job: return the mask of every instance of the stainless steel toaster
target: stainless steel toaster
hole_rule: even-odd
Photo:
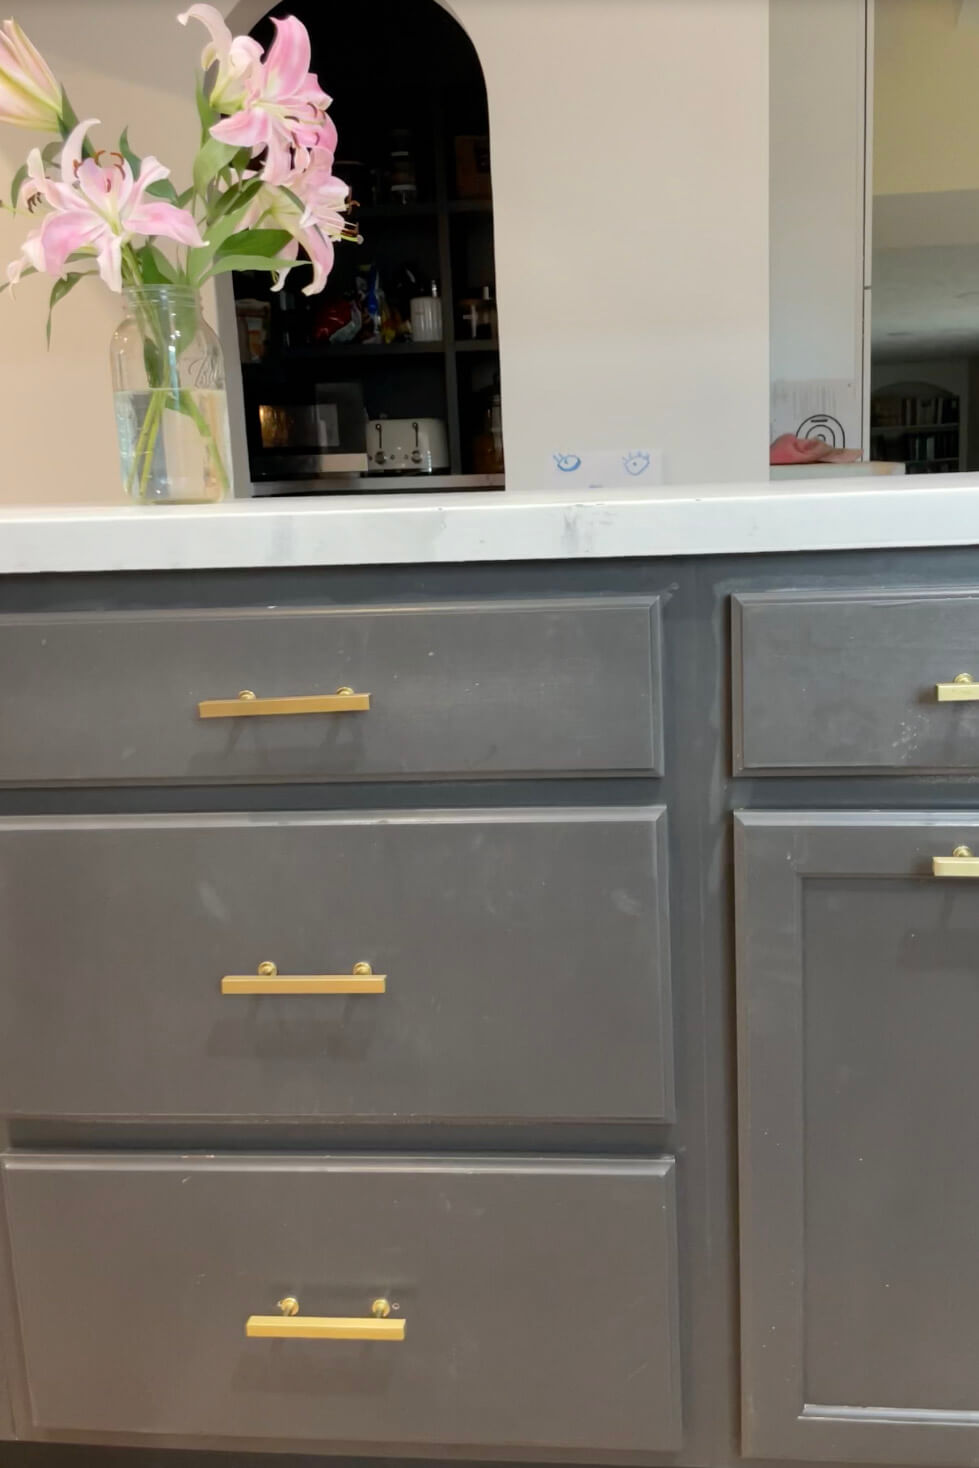
[[[449,460],[447,430],[444,421],[430,418],[412,419],[386,419],[372,420],[368,423],[367,436],[368,470],[369,474],[432,474],[449,470]]]

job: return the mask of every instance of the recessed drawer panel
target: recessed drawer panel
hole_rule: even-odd
[[[1,617],[0,630],[3,716],[0,720],[0,781],[5,784],[278,781],[582,772],[645,773],[661,769],[659,600],[597,599],[378,608]]]
[[[680,1441],[673,1161],[522,1161],[509,1159],[78,1157],[8,1157],[4,1184],[26,1377],[24,1436],[139,1434],[193,1441],[232,1439],[257,1446],[309,1444],[334,1451],[456,1446],[530,1457],[548,1450],[653,1452],[676,1449]],[[383,1299],[391,1306],[384,1339],[374,1333],[381,1316]],[[265,1317],[260,1337],[245,1336],[250,1317]],[[329,1338],[339,1318],[352,1338]]]
[[[42,818],[0,821],[0,1109],[5,1115],[439,1119],[669,1119],[672,1109],[665,812],[655,809],[334,815],[271,815]]]
[[[837,593],[769,593],[734,597],[734,772],[760,774],[842,772],[979,773],[979,592],[866,592]]]

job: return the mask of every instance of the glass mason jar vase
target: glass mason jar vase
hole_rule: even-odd
[[[124,290],[126,315],[111,340],[111,364],[116,423],[124,489],[138,503],[185,504],[219,501],[231,493],[231,455],[223,353],[217,337],[203,320],[199,295],[191,287],[151,284]]]

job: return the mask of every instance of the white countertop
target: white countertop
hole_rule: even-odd
[[[813,480],[797,485],[775,482],[594,492],[573,499],[556,491],[313,498],[241,501],[224,505],[180,508],[121,506],[0,508],[0,574],[353,565],[640,557],[906,547],[979,545],[979,474]]]

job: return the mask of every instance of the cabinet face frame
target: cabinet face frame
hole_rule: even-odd
[[[803,883],[813,878],[931,878],[933,856],[949,854],[957,843],[979,841],[979,813],[973,812],[743,812],[735,815],[740,1213],[742,1450],[746,1456],[858,1464],[969,1465],[979,1455],[979,1411],[838,1404],[806,1401],[805,1068],[805,972]],[[914,1139],[908,1138],[909,1167],[913,1166]]]

